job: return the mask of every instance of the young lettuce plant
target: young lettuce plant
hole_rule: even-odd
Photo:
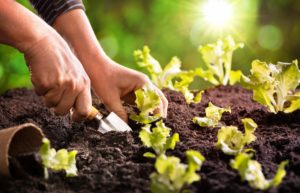
[[[297,60],[295,60],[291,63],[284,63],[278,62],[277,65],[271,64],[257,60],[252,62],[251,74],[247,77],[243,75],[241,79],[241,84],[245,87],[249,89],[253,90],[253,99],[263,105],[267,106],[270,111],[274,113],[281,111],[288,113],[300,108],[300,94],[293,94],[293,93],[299,84],[300,78],[300,73]]]
[[[170,62],[166,65],[164,69],[163,70],[159,62],[150,54],[150,50],[148,46],[144,46],[142,50],[138,50],[134,51],[134,56],[136,60],[138,65],[141,67],[146,68],[150,75],[150,77],[152,81],[157,87],[161,89],[164,87],[168,88],[172,87],[172,80],[177,74],[181,72],[181,62],[177,57],[173,57]]]
[[[129,118],[133,120],[143,124],[148,124],[153,122],[157,120],[162,116],[158,114],[153,115],[154,110],[158,108],[161,102],[159,95],[155,92],[156,91],[149,86],[150,85],[145,85],[144,87],[135,91],[136,100],[135,101],[137,107],[140,112],[137,116],[137,114],[131,114]]]
[[[205,109],[206,117],[195,117],[193,118],[193,122],[197,124],[202,127],[208,127],[213,128],[218,126],[222,126],[219,122],[221,119],[223,113],[226,112],[231,112],[231,109],[229,108],[221,108],[214,105],[210,102],[209,101],[209,106]]]
[[[179,193],[183,191],[185,186],[200,180],[200,176],[196,172],[201,169],[201,167],[205,159],[199,152],[192,150],[188,150],[186,153],[188,165],[181,163],[179,158],[172,156],[167,156],[163,154],[156,159],[155,166],[156,172],[151,174],[150,179],[151,177],[151,184],[150,188],[152,193]]]
[[[48,173],[48,169],[51,169],[56,171],[65,170],[67,178],[68,177],[70,177],[77,176],[76,157],[77,151],[75,150],[69,152],[65,149],[61,149],[57,151],[53,148],[51,148],[50,142],[47,138],[43,138],[42,143],[43,141],[43,143],[39,151],[40,156],[44,167],[44,174],[46,179],[48,179],[49,175]]]
[[[184,95],[185,99],[188,104],[193,103],[197,103],[201,102],[203,91],[199,91],[195,93],[194,93],[189,90],[189,86],[194,80],[196,73],[195,71],[186,71],[182,72],[174,78],[178,78],[174,81],[173,87],[169,88],[171,89],[180,92]]]
[[[182,93],[186,99],[187,103],[197,103],[201,101],[202,92],[198,92],[195,96],[189,89],[189,85],[193,82],[196,75],[195,71],[181,71],[181,61],[177,57],[173,57],[169,63],[162,69],[160,64],[150,53],[150,49],[146,46],[144,46],[143,50],[137,50],[133,53],[137,63],[140,67],[146,68],[150,75],[151,81],[160,89],[164,88],[168,88]]]
[[[205,70],[201,68],[197,69],[197,74],[205,80],[215,85],[228,85],[229,82],[232,85],[239,81],[240,77],[243,73],[240,71],[231,71],[232,61],[232,56],[234,51],[238,48],[242,48],[244,45],[241,43],[236,44],[232,37],[228,36],[228,37],[217,41],[216,43],[208,44],[204,46],[199,46],[199,51],[202,56],[206,66],[209,69]]]
[[[154,154],[150,152],[147,152],[143,155],[146,157],[154,158],[163,154],[165,154],[166,150],[171,149],[173,150],[175,147],[177,142],[179,142],[179,134],[177,133],[173,134],[170,138],[170,133],[171,129],[165,126],[165,125],[162,121],[157,122],[155,127],[151,129],[150,130],[151,127],[150,123],[143,127],[139,134],[139,136],[144,146],[152,148],[155,152],[155,154]]]
[[[266,179],[263,173],[262,172],[262,168],[260,164],[260,163],[255,160],[251,160],[253,154],[241,153],[236,156],[234,160],[231,160],[230,164],[233,169],[237,170],[239,174],[241,177],[242,181],[248,181],[248,183],[252,188],[260,190],[264,190],[268,189],[272,187],[277,187],[282,181],[286,174],[285,167],[288,163],[288,161],[284,161],[279,164],[277,171],[273,179]]]
[[[237,127],[233,126],[225,126],[220,129],[217,134],[218,138],[216,145],[217,148],[222,150],[225,154],[232,155],[236,155],[244,150],[244,146],[256,140],[256,136],[253,134],[256,128],[257,128],[257,124],[251,119],[249,118],[242,119],[245,131],[244,135],[241,131],[239,131]]]

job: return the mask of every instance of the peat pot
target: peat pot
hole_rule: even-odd
[[[37,152],[42,144],[42,142],[43,134],[41,129],[33,124],[29,123],[26,123],[21,125],[0,130],[0,176],[10,176],[9,163],[9,157],[12,156],[16,156],[32,152]]]

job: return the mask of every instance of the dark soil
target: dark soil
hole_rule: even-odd
[[[9,159],[9,167],[10,173],[13,178],[18,178],[23,179],[28,177],[29,176],[43,177],[44,175],[44,171],[43,167],[42,162],[38,153],[36,152],[31,152],[29,153],[23,154],[15,156],[10,156]]]
[[[25,179],[0,179],[0,192],[26,192],[30,193],[41,192],[69,192],[126,193],[149,192],[149,175],[154,171],[153,160],[141,156],[147,149],[142,146],[138,136],[140,127],[133,123],[129,123],[135,132],[129,133],[118,133],[112,132],[104,134],[100,134],[86,124],[71,123],[69,117],[56,117],[42,104],[42,100],[30,90],[18,89],[7,92],[0,97],[0,128],[5,128],[27,122],[33,123],[41,127],[55,148],[78,149],[77,164],[79,171],[78,177],[66,178],[64,173],[50,173],[50,178],[46,180],[40,177],[29,176]],[[256,192],[248,186],[246,182],[242,182],[236,171],[232,170],[229,165],[230,156],[225,155],[215,148],[217,129],[202,128],[193,124],[191,120],[195,116],[203,116],[209,101],[221,107],[231,107],[232,113],[227,113],[223,115],[222,121],[228,125],[237,125],[242,130],[241,119],[247,117],[254,119],[259,126],[255,133],[258,139],[249,146],[256,150],[255,158],[263,165],[263,171],[267,178],[272,178],[280,162],[284,160],[290,160],[287,169],[287,175],[280,186],[267,191],[274,193],[300,193],[300,111],[286,115],[281,113],[276,115],[268,113],[266,109],[259,104],[252,101],[252,93],[239,87],[226,87],[222,86],[205,91],[201,104],[187,105],[182,95],[176,92],[166,90],[165,93],[169,101],[168,117],[165,121],[166,125],[172,128],[174,132],[179,132],[181,141],[177,145],[174,151],[169,151],[169,154],[179,156],[185,162],[184,152],[189,149],[198,150],[205,156],[206,160],[200,172],[202,179],[189,187],[193,192],[210,193],[251,193]],[[94,101],[98,108],[104,109],[98,102]],[[132,111],[133,107],[128,107],[128,112]]]

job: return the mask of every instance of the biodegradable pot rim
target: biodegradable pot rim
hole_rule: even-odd
[[[37,149],[41,146],[44,135],[41,129],[35,125],[31,123],[26,123],[13,127],[7,128],[0,130],[0,175],[6,176],[10,176],[9,165],[9,156],[12,155],[17,155],[19,154],[31,152]]]

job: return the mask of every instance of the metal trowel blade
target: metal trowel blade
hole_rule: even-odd
[[[111,112],[108,116],[99,120],[99,124],[98,131],[102,133],[105,133],[111,131],[116,131],[121,132],[132,131],[132,129],[128,126],[126,122],[125,122],[118,116],[115,113]]]

